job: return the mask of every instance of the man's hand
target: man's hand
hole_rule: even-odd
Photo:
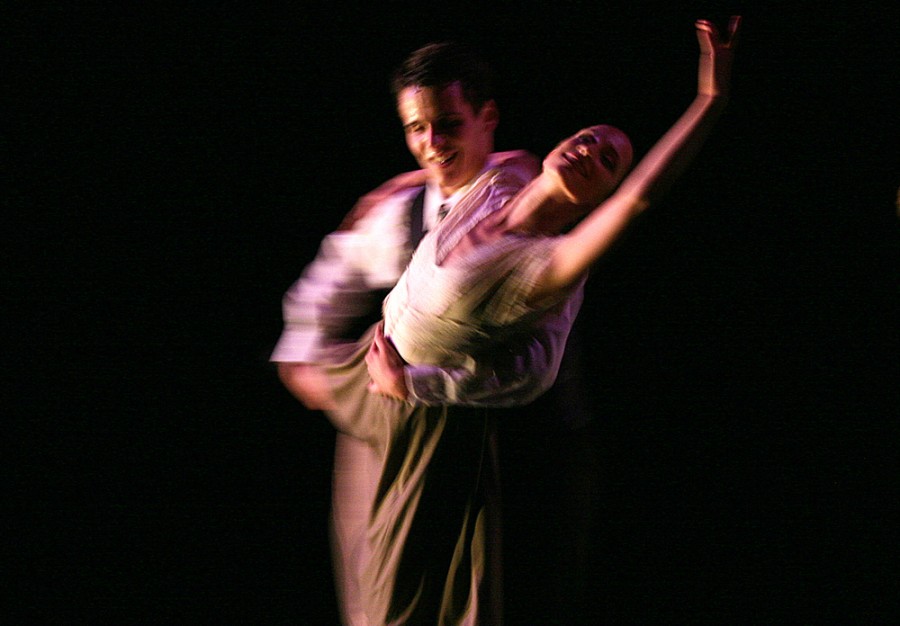
[[[405,362],[399,354],[389,339],[383,335],[383,322],[377,326],[373,342],[366,356],[366,362],[371,380],[369,384],[369,391],[406,401],[408,394],[404,373]]]
[[[329,410],[336,406],[326,376],[317,366],[311,364],[282,362],[278,364],[278,375],[285,387],[310,410]]]

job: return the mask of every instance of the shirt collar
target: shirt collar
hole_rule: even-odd
[[[488,159],[484,166],[477,175],[473,177],[464,185],[448,197],[444,197],[437,184],[430,180],[426,182],[426,189],[423,208],[424,226],[426,230],[430,230],[434,228],[438,220],[437,216],[439,209],[442,205],[447,205],[448,211],[453,209],[462,197],[483,174],[491,168],[491,159]]]

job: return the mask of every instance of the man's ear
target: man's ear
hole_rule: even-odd
[[[487,100],[482,106],[480,113],[480,115],[487,130],[491,132],[495,131],[499,123],[499,110],[495,101],[493,100]]]

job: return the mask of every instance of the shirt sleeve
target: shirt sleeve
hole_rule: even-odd
[[[425,365],[410,365],[404,369],[410,401],[427,405],[457,405],[495,407],[517,406],[529,403],[548,390],[556,380],[569,335],[582,303],[585,277],[570,295],[545,314],[532,333],[515,337],[496,349],[475,355],[466,366],[457,368],[443,368]]]
[[[371,314],[374,307],[380,306],[380,301],[373,301],[373,295],[394,285],[408,260],[408,205],[410,198],[419,189],[412,189],[391,197],[347,230],[334,232],[324,239],[315,258],[285,294],[282,304],[284,325],[283,330],[270,358],[274,362],[318,362],[323,348],[336,341],[361,318]]]

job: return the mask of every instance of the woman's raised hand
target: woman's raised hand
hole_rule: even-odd
[[[732,16],[729,21],[727,35],[723,39],[714,24],[706,20],[700,20],[696,21],[697,36],[700,47],[700,55],[698,77],[698,95],[719,97],[728,95],[733,54],[738,38],[738,32],[741,20],[741,16]]]

